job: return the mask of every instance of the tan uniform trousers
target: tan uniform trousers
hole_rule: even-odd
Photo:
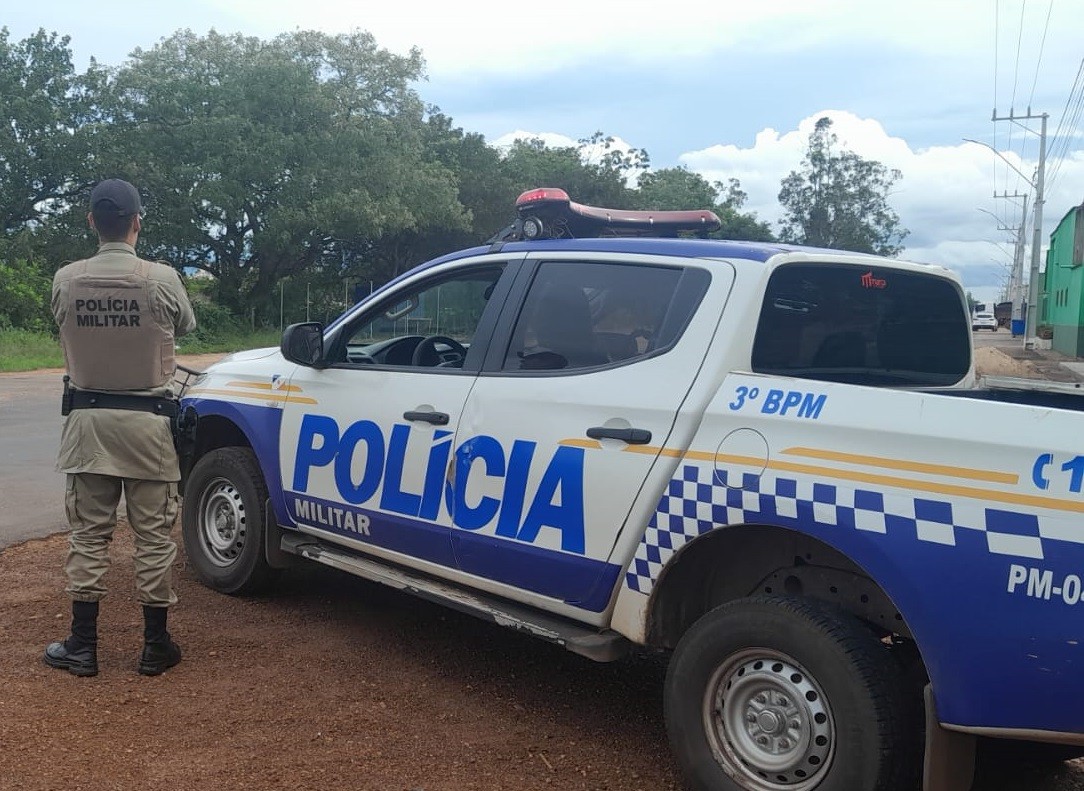
[[[128,520],[134,533],[136,584],[141,604],[154,607],[169,607],[177,600],[171,584],[172,566],[177,550],[170,533],[179,509],[178,485],[174,482],[149,481],[90,473],[67,474],[66,511],[71,530],[68,555],[65,569],[68,579],[67,591],[73,600],[98,601],[107,593],[102,579],[110,566],[110,545],[117,520],[117,510],[123,488]]]

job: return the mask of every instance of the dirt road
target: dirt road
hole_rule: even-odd
[[[305,567],[286,574],[272,596],[231,599],[196,584],[181,556],[175,570],[180,600],[170,626],[186,652],[183,663],[163,676],[148,679],[134,673],[142,624],[133,592],[130,533],[123,525],[116,534],[109,596],[102,605],[99,677],[83,680],[46,667],[39,658],[46,642],[66,635],[69,603],[62,592],[65,540],[61,535],[7,548],[0,559],[0,788],[22,791],[140,791],[159,787],[241,791],[309,790],[456,791],[471,789],[641,789],[653,791],[681,788],[667,746],[661,715],[662,660],[648,656],[601,666],[550,645],[322,567]],[[975,791],[1065,791],[1084,788],[1084,770],[1069,764],[1045,780],[1026,768],[987,768]]]
[[[8,548],[0,557],[0,787],[19,790],[188,788],[269,791],[276,789],[654,789],[678,788],[659,714],[662,670],[658,662],[630,661],[614,666],[598,665],[554,647],[320,567],[289,575],[274,596],[255,599],[227,598],[201,587],[179,561],[176,572],[180,601],[170,627],[186,652],[183,663],[158,679],[137,676],[135,663],[141,640],[141,620],[134,596],[129,531],[118,529],[109,581],[112,593],[102,605],[99,677],[83,680],[46,667],[39,658],[45,642],[66,635],[68,612],[61,570],[66,542],[59,536]]]

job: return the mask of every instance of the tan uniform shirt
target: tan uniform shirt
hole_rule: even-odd
[[[72,411],[65,420],[56,470],[62,473],[92,473],[145,480],[176,481],[180,479],[177,456],[173,445],[169,419],[146,412],[108,409],[81,409]],[[58,271],[53,281],[52,310],[58,324],[62,326],[70,308],[72,277],[85,271],[104,278],[129,276],[145,263],[148,268],[147,292],[153,302],[151,309],[166,317],[176,338],[195,329],[195,320],[190,301],[176,270],[164,264],[141,262],[132,246],[120,241],[101,244],[96,255],[86,261],[69,264]],[[128,394],[172,397],[175,393],[172,380],[161,386],[144,390],[124,390]],[[160,339],[148,332],[148,342],[158,344]]]

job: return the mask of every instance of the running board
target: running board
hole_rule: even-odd
[[[282,550],[326,565],[365,579],[377,582],[503,626],[513,628],[564,647],[568,650],[599,662],[613,661],[627,654],[633,644],[624,637],[610,630],[599,631],[476,591],[469,590],[402,568],[388,566],[294,533],[283,533],[281,544]]]

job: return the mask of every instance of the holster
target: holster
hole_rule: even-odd
[[[191,405],[180,406],[176,414],[171,420],[174,445],[177,452],[181,478],[179,487],[182,494],[191,468],[196,448],[196,436],[198,421],[198,414]]]
[[[61,406],[61,412],[62,416],[67,416],[70,412],[72,408],[72,389],[70,385],[70,376],[66,374],[63,377],[63,388]]]

